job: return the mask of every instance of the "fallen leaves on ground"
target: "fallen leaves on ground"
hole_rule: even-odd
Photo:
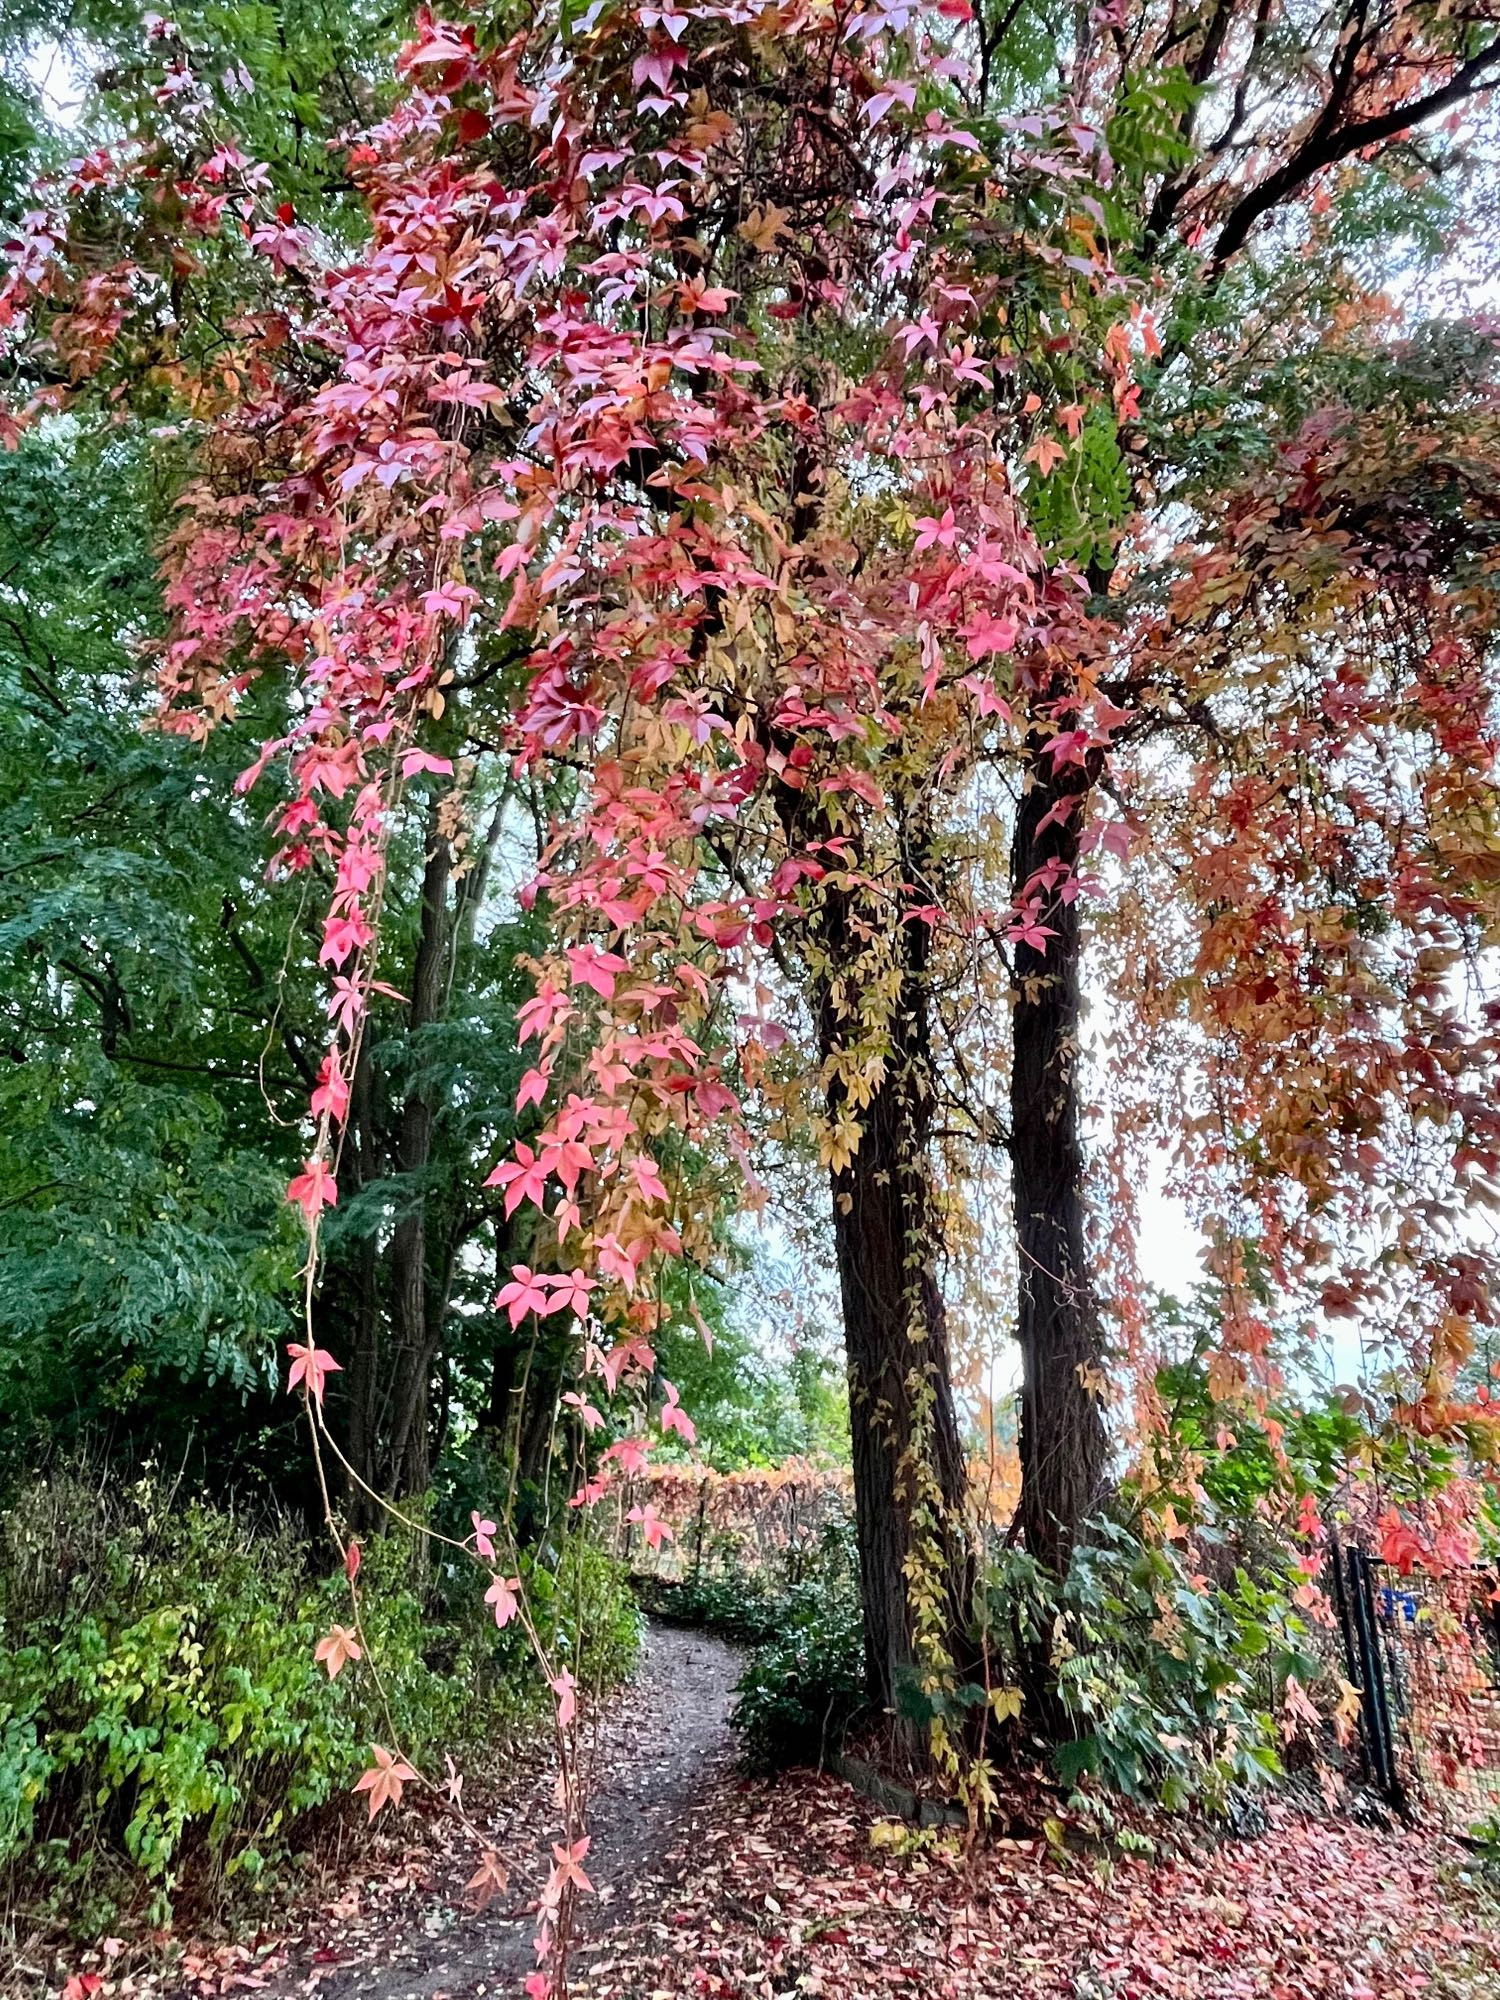
[[[1171,1821],[1154,1855],[1075,1852],[1043,1839],[998,1839],[966,1858],[950,1839],[911,1833],[837,1779],[804,1772],[752,1783],[733,1774],[725,1715],[737,1659],[716,1643],[658,1627],[650,1641],[652,1671],[601,1717],[587,1870],[596,1891],[580,1898],[581,1935],[569,1974],[572,2000],[917,2000],[1399,2000],[1496,2000],[1500,1993],[1500,1904],[1470,1885],[1473,1857],[1442,1835],[1275,1802],[1260,1837],[1218,1840],[1202,1823]],[[76,1983],[69,2000],[165,2000],[166,1995],[340,1996],[354,1984],[367,2000],[519,1994],[535,1921],[557,1832],[550,1771],[537,1761],[473,1802],[493,1844],[480,1859],[452,1820],[425,1799],[355,1840],[348,1815],[331,1820],[346,1856],[324,1854],[300,1910],[284,1906],[253,1940],[138,1937],[79,1954],[52,1983],[22,1950],[4,1999]],[[1048,1807],[1038,1795],[1013,1802],[1034,1824]]]
[[[932,1847],[898,1859],[871,1842],[877,1813],[839,1781],[798,1773],[772,1786],[722,1785],[702,1847],[651,1917],[614,1930],[579,1952],[572,1988],[580,2000],[745,2000],[805,1994],[840,2000],[904,1993],[951,2000],[1299,2000],[1481,2000],[1500,1991],[1500,1937],[1455,1877],[1462,1851],[1423,1831],[1376,1829],[1275,1805],[1263,1836],[1220,1843],[1194,1858],[1096,1860],[1051,1850],[1044,1841],[1001,1841],[970,1860]]]

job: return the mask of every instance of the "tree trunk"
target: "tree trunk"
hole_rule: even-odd
[[[1078,1090],[1081,937],[1078,900],[1058,890],[1076,881],[1082,815],[1092,773],[1076,763],[1055,768],[1042,737],[1029,741],[1029,780],[1022,798],[1012,847],[1012,885],[1018,904],[1036,898],[1043,923],[1054,933],[1040,945],[1016,943],[1011,1097],[1013,1195],[1019,1265],[1019,1340],[1022,1358],[1020,1519],[1027,1549],[1056,1575],[1063,1575],[1080,1528],[1104,1495],[1107,1467],[1107,1440],[1098,1390],[1102,1385],[1103,1334],[1090,1282],[1085,1237],[1085,1187]]]
[[[387,1476],[392,1498],[421,1491],[428,1483],[429,1407],[431,1376],[446,1307],[446,1282],[434,1283],[427,1196],[421,1189],[410,1193],[392,1236],[390,1262],[394,1332]],[[449,843],[433,825],[422,887],[419,938],[414,962],[408,1018],[408,1043],[440,1017],[446,1000],[450,931],[448,892],[452,858]],[[410,1081],[402,1111],[397,1150],[397,1168],[407,1176],[420,1177],[429,1165],[436,1114],[434,1094],[427,1081]]]
[[[945,1311],[934,1264],[938,1231],[928,1177],[932,1118],[925,925],[903,924],[901,980],[889,1021],[889,1051],[883,1081],[858,1115],[861,1139],[851,1161],[830,1174],[848,1370],[853,1466],[869,1695],[881,1709],[893,1709],[917,1662],[916,1617],[908,1563],[933,1565],[927,1588],[937,1599],[942,1642],[958,1663],[966,1659],[970,1577],[964,1522],[966,1472],[952,1392]],[[849,891],[829,889],[818,926],[824,962],[858,977],[859,929]],[[825,977],[817,993],[820,1051],[825,1061],[842,1047],[847,1028]],[[844,1115],[844,1089],[835,1081],[828,1094],[830,1122]],[[897,1731],[914,1750],[917,1738],[909,1728]]]
[[[435,1228],[432,1195],[420,1186],[409,1191],[383,1258],[373,1234],[356,1237],[331,1258],[320,1290],[320,1316],[329,1329],[329,1347],[344,1360],[331,1408],[342,1419],[342,1447],[355,1475],[345,1479],[344,1506],[351,1527],[370,1531],[383,1525],[383,1511],[371,1494],[394,1500],[422,1491],[429,1482],[434,1431],[431,1391],[456,1254],[452,1235]],[[351,1084],[351,1107],[340,1166],[341,1183],[347,1196],[378,1182],[391,1168],[418,1180],[430,1165],[438,1110],[433,1090],[425,1080],[410,1081],[398,1113],[387,1103],[380,1074],[362,1050]],[[411,976],[407,1028],[408,1040],[444,1015],[453,935],[449,904],[452,850],[433,824],[423,878],[418,939]]]

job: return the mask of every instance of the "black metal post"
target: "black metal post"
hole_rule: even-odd
[[[1394,1807],[1404,1806],[1404,1794],[1397,1765],[1389,1699],[1374,1600],[1374,1563],[1358,1548],[1343,1548],[1334,1536],[1330,1538],[1335,1602],[1350,1681],[1360,1692],[1360,1733],[1363,1767],[1367,1779]]]
[[[1368,1695],[1362,1709],[1368,1706],[1375,1781],[1390,1803],[1400,1808],[1405,1802],[1396,1762],[1394,1737],[1385,1668],[1380,1646],[1374,1594],[1374,1563],[1363,1550],[1348,1550],[1350,1594]]]

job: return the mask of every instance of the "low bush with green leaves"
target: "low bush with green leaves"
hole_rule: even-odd
[[[823,1760],[865,1705],[864,1640],[857,1557],[852,1526],[827,1529],[812,1565],[775,1606],[768,1636],[754,1648],[738,1684],[732,1722],[741,1735],[747,1760],[762,1769]]]
[[[314,1658],[318,1641],[350,1612],[343,1574],[325,1575],[324,1552],[290,1529],[172,1494],[150,1476],[121,1493],[62,1476],[21,1492],[5,1517],[0,1602],[0,1862],[23,1901],[66,1907],[77,1932],[96,1935],[120,1905],[146,1896],[164,1917],[182,1883],[255,1885],[290,1848],[301,1816],[348,1791],[378,1740],[424,1760],[502,1748],[546,1712],[538,1675],[514,1629],[497,1634],[473,1576],[447,1593],[450,1614],[433,1618],[431,1582],[419,1593],[411,1541],[391,1534],[366,1543],[361,1581],[363,1633],[380,1673],[379,1693],[365,1664],[350,1664],[332,1682]],[[552,1559],[527,1558],[525,1578],[534,1615],[585,1685],[608,1684],[630,1669],[640,1622],[617,1568],[599,1548],[575,1536]]]
[[[950,1742],[973,1741],[980,1711],[991,1715],[985,1754],[992,1763],[1005,1753],[995,1727],[1013,1724],[1012,1751],[1046,1753],[1063,1783],[1098,1798],[1105,1791],[1175,1809],[1193,1801],[1211,1811],[1234,1811],[1258,1787],[1282,1775],[1281,1728],[1289,1681],[1299,1690],[1325,1677],[1326,1663],[1294,1594],[1302,1576],[1264,1550],[1233,1561],[1234,1537],[1206,1526],[1214,1575],[1198,1574],[1179,1539],[1106,1517],[1093,1521],[1061,1587],[1024,1552],[1006,1544],[991,1548],[977,1582],[974,1657],[987,1662],[987,1677],[936,1689],[913,1676],[896,1692],[899,1713],[923,1729],[939,1721]],[[749,1761],[763,1769],[823,1759],[865,1707],[863,1636],[855,1532],[849,1524],[827,1532],[804,1579],[768,1593],[721,1576],[670,1586],[670,1612],[752,1644],[733,1718]],[[1053,1708],[1044,1721],[1027,1710],[1040,1681]]]
[[[1295,1607],[1285,1578],[1257,1578],[1241,1565],[1219,1584],[1193,1574],[1171,1539],[1146,1540],[1119,1522],[1102,1519],[1074,1552],[1066,1581],[1060,1588],[1021,1551],[1003,1549],[989,1565],[982,1595],[990,1656],[999,1679],[1026,1680],[1026,1655],[1041,1647],[1050,1657],[1056,1695],[1072,1733],[1051,1752],[1060,1778],[1073,1786],[1092,1778],[1131,1799],[1154,1800],[1174,1809],[1194,1800],[1214,1811],[1281,1774],[1278,1716],[1287,1682],[1311,1683],[1322,1670],[1309,1627]]]
[[[651,1615],[673,1623],[701,1627],[738,1644],[761,1645],[778,1631],[784,1614],[785,1588],[775,1587],[762,1578],[717,1572],[704,1576],[690,1575],[680,1580],[654,1576],[637,1577],[635,1587],[642,1605]]]

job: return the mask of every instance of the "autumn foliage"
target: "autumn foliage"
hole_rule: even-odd
[[[1428,179],[1409,129],[1483,100],[1500,44],[1434,8],[1331,16],[1272,33],[1268,10],[1112,4],[1084,15],[1054,65],[967,1],[708,5],[591,9],[514,25],[421,13],[385,115],[344,148],[368,234],[352,250],[302,218],[239,145],[171,24],[156,26],[162,128],[75,163],[25,225],[0,303],[23,422],[78,401],[165,397],[195,445],[163,559],[168,627],[152,647],[162,728],[200,740],[279,676],[291,718],[239,781],[269,814],[268,865],[309,885],[328,1021],[291,1200],[307,1224],[306,1321],[290,1362],[320,1463],[368,1490],[328,1415],[342,1358],[319,1342],[320,1231],[338,1202],[373,1005],[409,1001],[384,976],[381,922],[394,829],[425,811],[430,856],[464,818],[460,706],[482,676],[514,683],[497,756],[551,808],[520,898],[546,924],[517,1026],[529,1062],[512,1107],[529,1121],[486,1182],[534,1247],[496,1276],[508,1324],[572,1328],[557,1450],[579,1515],[620,1496],[645,1540],[661,1541],[652,1454],[695,1446],[694,1418],[656,1363],[664,1327],[694,1320],[675,1275],[711,1266],[723,1209],[760,1210],[778,1147],[815,1158],[826,1179],[850,1366],[868,1673],[882,1704],[915,1675],[943,1758],[958,1755],[941,1705],[981,1672],[971,1622],[992,1523],[976,1523],[954,1379],[1007,1295],[1021,1352],[1019,1534],[1059,1577],[1126,1461],[1147,1500],[1179,1475],[1132,1228],[1144,1161],[1160,1145],[1210,1247],[1217,1321],[1205,1375],[1230,1443],[1294,1383],[1306,1322],[1357,1318],[1368,1351],[1365,1460],[1398,1465],[1397,1529],[1429,1487],[1410,1440],[1466,1473],[1493,1457],[1493,1413],[1471,1376],[1491,1278],[1470,1218],[1500,1194],[1497,1013],[1483,977],[1500,883],[1493,651],[1494,339],[1484,326],[1411,325],[1359,268],[1360,210]],[[477,1514],[469,1541],[499,1627],[529,1619],[508,1526]],[[572,1803],[543,1910],[542,1950],[564,1951],[589,1838]],[[568,1770],[578,1684],[537,1642]],[[416,1776],[392,1745],[361,1781],[373,1815]],[[350,1615],[319,1651],[330,1676],[360,1658],[357,1562]],[[1456,1484],[1446,1551],[1472,1551],[1475,1488]],[[1094,981],[1112,1050],[1089,1072],[1083,1002]]]

